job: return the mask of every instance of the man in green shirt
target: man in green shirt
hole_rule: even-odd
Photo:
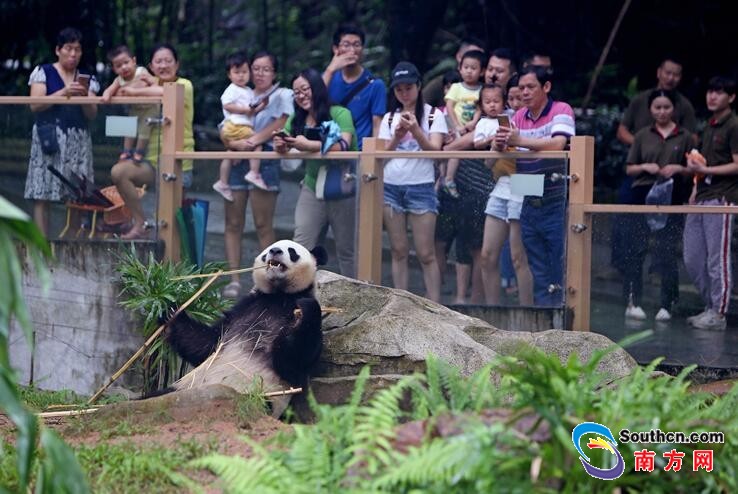
[[[682,78],[682,64],[670,57],[663,60],[657,70],[657,85],[655,89],[675,91],[677,99],[674,109],[674,121],[681,127],[692,133],[696,130],[696,120],[694,108],[687,98],[676,90]],[[632,145],[635,133],[645,127],[652,126],[653,120],[648,103],[648,97],[654,89],[648,89],[635,96],[631,101],[623,116],[617,131],[617,138],[626,145]]]
[[[703,133],[701,147],[703,161],[688,155],[688,167],[696,174],[694,202],[699,205],[730,205],[738,203],[738,118],[730,107],[736,96],[736,81],[726,77],[714,77],[709,81],[706,99],[708,108],[712,115]],[[686,320],[698,329],[726,329],[726,315],[732,286],[731,265],[731,214],[687,214],[684,232],[684,258],[685,266],[706,305],[705,311]]]

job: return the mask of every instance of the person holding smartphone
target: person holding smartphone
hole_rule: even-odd
[[[408,289],[408,260],[409,248],[407,224],[411,226],[415,250],[422,269],[427,298],[440,302],[441,277],[436,258],[434,238],[438,211],[438,201],[434,187],[435,177],[434,160],[417,158],[395,158],[387,161],[384,168],[384,202],[383,219],[390,241],[392,257],[392,275],[395,288]],[[436,151],[441,149],[444,136],[448,130],[444,116],[440,110],[425,103],[421,91],[421,77],[417,68],[409,62],[399,62],[391,73],[390,108],[395,108],[383,117],[377,137],[387,140],[386,150],[411,151]]]
[[[273,140],[275,152],[285,153],[291,148],[306,152],[320,152],[323,145],[319,132],[316,136],[310,129],[318,128],[325,122],[334,121],[340,129],[340,140],[331,147],[331,151],[356,151],[356,133],[350,112],[344,107],[331,104],[327,89],[318,71],[314,69],[305,69],[292,79],[292,85],[294,100],[294,114],[289,117],[284,128],[285,135],[275,133]],[[316,246],[326,225],[331,227],[335,241],[338,261],[341,274],[351,277],[355,275],[354,248],[356,204],[355,196],[331,200],[320,199],[316,194],[316,183],[321,167],[331,166],[331,160],[313,160],[307,159],[305,175],[295,210],[295,227],[294,240],[310,250]]]
[[[482,275],[485,291],[486,303],[494,305],[499,304],[501,283],[500,270],[500,260],[504,244],[509,235],[511,254],[518,284],[519,305],[532,305],[533,299],[532,278],[521,236],[520,220],[524,197],[512,193],[509,176],[515,173],[515,160],[507,158],[487,160],[491,167],[496,184],[489,197],[485,210],[486,217],[481,255]],[[483,117],[477,124],[474,133],[474,144],[476,149],[489,150],[494,141],[497,130],[501,127],[511,128],[509,117],[504,113],[505,105],[505,94],[503,88],[494,84],[485,84],[480,93],[480,101]]]
[[[53,176],[47,167],[51,166],[68,178],[73,172],[93,181],[93,163],[92,144],[87,123],[96,117],[97,108],[94,104],[72,105],[30,104],[31,111],[35,113],[35,123],[32,129],[31,150],[24,197],[34,201],[33,212],[35,222],[44,234],[48,235],[49,202],[66,200],[69,193],[60,180]],[[76,28],[65,28],[58,34],[55,51],[57,58],[56,63],[39,65],[34,69],[29,78],[30,96],[35,97],[46,96],[67,97],[94,96],[99,89],[99,84],[91,75],[82,73],[79,67],[82,54],[82,35]]]

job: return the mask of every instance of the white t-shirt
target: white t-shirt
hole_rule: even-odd
[[[247,87],[240,87],[232,83],[224,91],[221,97],[221,102],[223,106],[223,111],[224,119],[238,125],[247,125],[253,127],[254,123],[253,116],[249,116],[244,114],[232,113],[225,109],[225,105],[230,104],[236,104],[240,106],[248,106],[254,99],[254,94],[252,89]]]
[[[120,87],[123,87],[136,81],[140,79],[143,74],[147,72],[145,68],[141,66],[137,66],[137,67],[134,73],[134,77],[130,81],[126,81],[122,76],[117,76],[117,80]]]
[[[411,185],[435,182],[434,165],[434,160],[428,159],[395,158],[388,161],[384,168],[384,182],[393,185]],[[427,137],[432,133],[438,133],[443,134],[447,133],[448,129],[443,113],[438,109],[434,109],[434,117],[429,130],[428,116],[433,108],[427,103],[424,107],[424,116],[420,125]],[[401,117],[399,112],[395,112],[392,123],[392,127],[389,126],[389,113],[384,115],[379,129],[378,138],[389,140],[394,134]],[[399,151],[421,151],[420,145],[408,132],[395,149]]]
[[[473,139],[475,143],[481,141],[485,140],[492,136],[496,135],[497,131],[499,127],[499,121],[494,118],[482,117],[477,123],[474,130],[474,137]]]
[[[474,141],[477,142],[484,140],[496,134],[499,127],[499,121],[494,118],[483,117],[478,122],[474,131]],[[511,188],[511,181],[509,175],[505,175],[498,178],[491,195],[499,198],[519,202],[523,202],[523,197],[512,193]]]

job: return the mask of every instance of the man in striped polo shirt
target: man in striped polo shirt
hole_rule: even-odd
[[[528,160],[518,159],[517,164],[517,174],[544,174],[544,191],[541,197],[526,196],[520,220],[523,241],[534,281],[534,301],[536,306],[560,306],[563,301],[564,244],[566,217],[566,180],[552,180],[552,174],[567,175],[567,165],[564,159],[544,159]],[[541,151],[554,151],[567,149],[570,138],[575,135],[575,124],[573,110],[568,104],[550,98],[552,72],[543,67],[532,65],[522,71],[519,81],[524,106],[513,115],[513,129],[502,127],[498,130],[495,142],[496,149],[503,151],[508,145],[517,146],[519,150]]]
[[[709,81],[706,97],[707,107],[712,113],[701,138],[701,150],[705,163],[700,162],[688,156],[687,166],[697,175],[694,194],[690,201],[704,206],[738,204],[738,118],[731,108],[736,96],[736,80],[724,77],[714,77]],[[731,262],[731,216],[726,214],[688,214],[685,223],[683,240],[685,266],[706,305],[705,311],[686,320],[696,328],[710,330],[722,330],[726,328],[725,314],[728,308],[732,283]]]

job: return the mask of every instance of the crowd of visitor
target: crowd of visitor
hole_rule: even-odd
[[[288,89],[276,84],[277,60],[271,52],[235,53],[226,61],[225,72],[230,83],[221,97],[224,119],[218,130],[226,148],[240,151],[321,152],[361,150],[364,137],[384,139],[386,150],[411,151],[432,150],[565,151],[575,133],[575,113],[567,103],[554,99],[552,58],[542,53],[529,54],[519,66],[510,50],[501,47],[488,53],[480,41],[464,41],[456,54],[457,68],[423,85],[423,76],[409,60],[395,65],[387,85],[362,65],[366,35],[355,25],[341,25],[332,38],[332,58],[323,72],[310,67],[293,76]],[[451,247],[455,247],[456,286],[455,303],[500,303],[502,287],[512,289],[521,305],[558,306],[563,302],[566,210],[566,161],[561,159],[452,159],[445,162],[421,158],[394,158],[384,163],[384,225],[391,245],[393,286],[408,289],[409,230],[422,273],[428,299],[439,301]],[[635,96],[625,113],[616,136],[630,147],[620,201],[631,204],[733,204],[738,202],[738,120],[731,108],[736,92],[736,81],[725,77],[711,78],[705,100],[712,115],[700,137],[692,103],[677,90],[683,68],[676,58],[667,58],[657,67],[657,86]],[[726,214],[689,214],[685,221],[681,215],[621,215],[613,225],[612,262],[622,273],[625,317],[638,320],[647,318],[643,302],[643,263],[653,234],[654,268],[661,276],[661,296],[655,320],[668,322],[679,295],[678,257],[682,240],[685,265],[704,301],[705,311],[687,320],[697,328],[723,329],[731,288],[731,217]],[[96,116],[96,105],[35,105],[31,108],[36,114],[25,197],[34,201],[34,220],[48,233],[48,202],[65,198],[59,182],[50,175],[49,165],[63,174],[76,173],[92,178],[92,154],[87,122]],[[331,229],[341,274],[355,276],[355,198],[355,162],[307,159],[295,210],[295,240],[312,250]],[[273,221],[280,180],[280,160],[223,160],[214,189],[223,196],[225,211],[225,255],[230,267],[239,267],[246,206],[250,200],[258,242],[262,248],[275,241]],[[103,102],[114,96],[161,96],[165,81],[185,86],[185,150],[193,150],[193,85],[178,75],[179,59],[175,47],[162,43],[153,49],[147,67],[141,67],[126,46],[114,48],[108,56],[117,79],[103,92]],[[145,238],[145,214],[135,187],[155,184],[159,129],[145,130],[143,109],[133,108],[141,130],[136,138],[127,138],[110,175],[134,218],[121,239]],[[81,53],[81,34],[69,27],[57,36],[55,63],[38,66],[29,78],[31,96],[94,96],[100,89],[95,78],[78,70]],[[520,195],[510,178],[517,174],[544,176],[541,194]],[[236,298],[242,290],[238,275],[234,274],[223,295]],[[183,186],[191,186],[192,161],[184,160]]]

